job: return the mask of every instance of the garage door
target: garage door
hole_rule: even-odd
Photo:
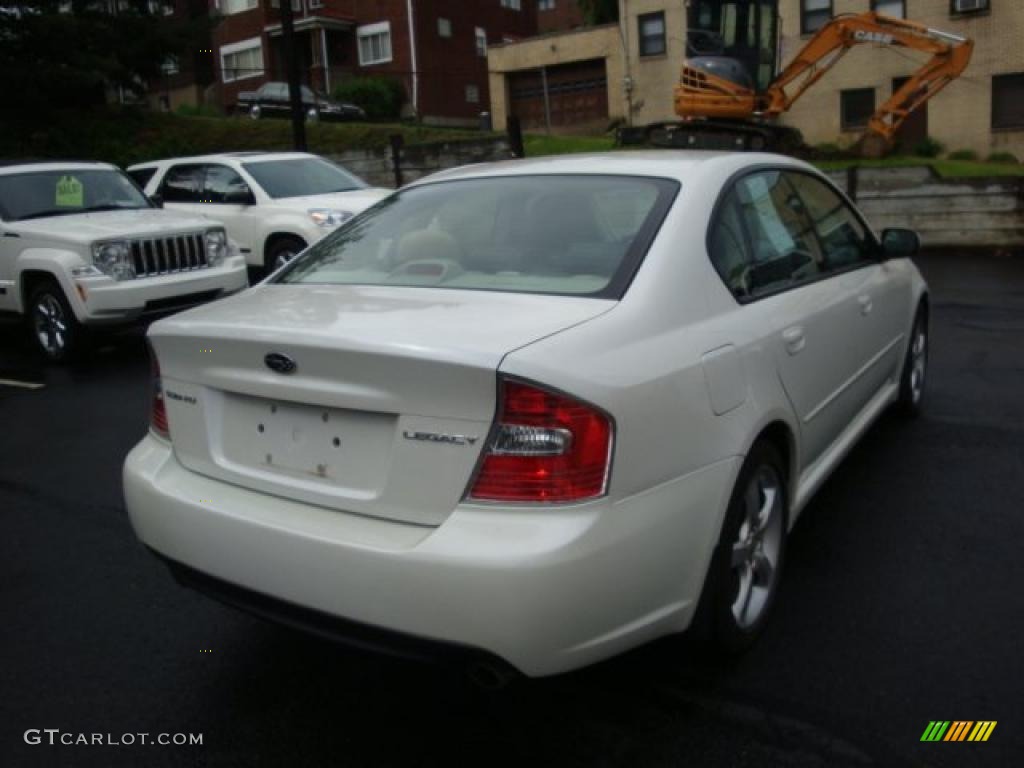
[[[547,68],[547,76],[552,126],[566,126],[608,119],[607,77],[604,59],[598,59],[555,66]],[[543,128],[545,124],[545,113],[542,76],[539,70],[510,74],[509,81],[511,112],[520,118],[523,127],[527,129]]]

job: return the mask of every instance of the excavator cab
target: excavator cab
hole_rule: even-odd
[[[708,71],[758,93],[763,93],[777,75],[778,53],[778,0],[693,0],[688,8],[687,58],[692,67]]]

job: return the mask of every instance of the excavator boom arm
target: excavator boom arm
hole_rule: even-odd
[[[875,112],[869,123],[869,130],[890,140],[908,115],[960,75],[969,63],[973,50],[973,40],[932,29],[914,22],[882,16],[873,12],[863,14],[838,16],[821,28],[766,90],[761,107],[764,114],[776,116],[790,109],[797,99],[820,79],[855,45],[866,44],[888,45],[930,53],[933,57]]]

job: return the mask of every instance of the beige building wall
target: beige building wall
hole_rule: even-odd
[[[492,120],[495,128],[502,131],[507,122],[510,100],[507,75],[516,71],[533,70],[571,62],[604,59],[606,67],[609,115],[610,119],[624,118],[627,109],[623,87],[624,75],[622,48],[618,25],[606,25],[601,27],[583,28],[564,33],[539,36],[518,42],[491,46],[488,50],[488,62]]]
[[[686,16],[686,0],[620,0],[620,23],[628,51],[628,74],[633,87],[630,95],[633,123],[637,125],[677,119],[674,110],[674,87],[678,82],[685,55],[687,21]],[[639,16],[658,11],[664,12],[666,28],[666,53],[662,55],[641,57],[639,53]]]
[[[992,75],[1024,72],[1024,0],[993,0],[991,13],[956,16],[950,14],[950,0],[906,0],[907,18],[932,28],[975,39],[975,49],[971,64],[962,77],[951,84],[927,104],[929,134],[943,143],[948,151],[971,149],[983,157],[996,151],[1009,151],[1024,159],[1024,131],[991,131]],[[808,144],[832,142],[848,145],[859,139],[859,133],[842,132],[840,122],[840,92],[845,89],[875,87],[877,105],[881,105],[892,93],[892,78],[910,76],[928,55],[884,46],[863,45],[854,48],[817,84],[804,95],[784,118],[784,122],[799,128]],[[782,62],[787,65],[809,38],[800,34],[800,0],[779,0],[782,22]],[[870,8],[870,0],[834,0],[834,13],[863,13]]]

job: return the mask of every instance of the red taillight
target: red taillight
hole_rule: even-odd
[[[150,428],[157,435],[169,441],[170,436],[160,370],[159,363],[154,352],[150,350],[152,389],[152,396],[150,418]]]
[[[478,500],[514,502],[562,502],[579,501],[599,496],[605,492],[611,451],[612,427],[609,417],[600,410],[565,395],[520,382],[505,380],[500,391],[501,403],[496,424],[469,497]]]

